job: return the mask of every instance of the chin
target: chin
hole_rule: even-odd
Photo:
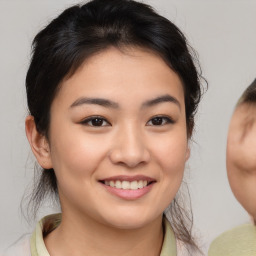
[[[112,218],[108,218],[108,220],[105,219],[105,222],[108,222],[110,226],[111,226],[118,229],[127,229],[125,230],[133,229],[137,229],[142,228],[155,221],[160,217],[150,216],[144,216],[136,214],[130,215],[132,214],[122,214],[124,215],[114,216]]]

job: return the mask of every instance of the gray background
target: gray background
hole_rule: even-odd
[[[194,136],[195,142],[191,143],[192,153],[186,173],[186,179],[189,183],[195,222],[195,233],[206,252],[211,240],[223,231],[232,227],[249,221],[248,215],[236,201],[229,187],[225,167],[225,150],[228,125],[235,103],[242,92],[252,81],[256,76],[256,1],[250,1],[242,0],[238,1],[230,0],[213,1],[207,0],[181,0],[177,1],[167,0],[150,0],[144,1],[153,5],[160,13],[173,21],[187,36],[191,44],[198,52],[203,72],[209,83],[209,88],[203,99],[196,121],[196,132]],[[49,21],[65,8],[78,1],[70,0],[60,0],[56,1],[48,0],[0,0],[0,72],[1,76],[0,93],[0,159],[1,163],[0,180],[0,200],[1,204],[0,213],[0,250],[7,246],[23,234],[32,230],[34,223],[28,225],[20,213],[20,203],[25,189],[30,186],[33,175],[33,158],[30,152],[24,131],[24,119],[27,112],[24,85],[24,81],[30,55],[30,46],[34,35]],[[40,210],[38,218],[54,210],[47,206]]]

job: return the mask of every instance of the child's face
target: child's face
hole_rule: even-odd
[[[185,163],[189,155],[187,136],[184,94],[182,83],[178,76],[165,63],[161,58],[151,53],[139,50],[135,50],[123,53],[115,49],[110,49],[91,58],[70,78],[62,83],[57,95],[53,102],[51,109],[51,118],[49,134],[50,148],[48,167],[53,167],[57,176],[59,192],[63,213],[72,219],[78,216],[119,228],[136,228],[162,217],[163,212],[173,199],[181,184]],[[42,160],[40,165],[46,164]]]
[[[237,199],[248,212],[256,221],[256,105],[250,105],[245,103],[238,106],[234,113],[230,124],[228,136],[227,149],[227,169],[229,181],[233,192]]]

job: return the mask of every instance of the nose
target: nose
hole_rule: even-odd
[[[121,164],[126,166],[130,168],[134,168],[139,165],[147,163],[150,159],[150,153],[147,147],[146,142],[144,138],[140,132],[136,127],[127,127],[124,129],[120,129],[120,131],[116,137],[109,155],[111,162],[115,164]]]

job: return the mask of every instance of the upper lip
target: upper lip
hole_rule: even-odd
[[[142,175],[129,176],[127,175],[120,175],[118,176],[114,176],[102,179],[99,181],[118,181],[116,180],[123,181],[129,181],[129,182],[142,180],[144,181],[151,182],[156,181],[156,180],[150,177]]]

